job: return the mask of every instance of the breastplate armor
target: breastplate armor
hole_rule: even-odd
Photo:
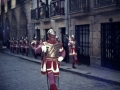
[[[35,39],[34,42],[35,46],[37,43],[37,41]]]
[[[69,42],[71,43],[72,47],[72,48],[76,48],[75,47],[76,42],[74,41]]]
[[[55,44],[51,44],[47,42],[44,42],[45,47],[46,45],[47,50],[45,56],[49,58],[50,57],[55,58],[53,57],[58,57],[59,55],[60,44],[58,42]]]

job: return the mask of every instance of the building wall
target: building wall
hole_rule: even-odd
[[[66,29],[66,34],[69,34],[70,37],[73,34],[75,34],[75,26],[78,25],[82,25],[89,24],[90,26],[90,35],[89,39],[90,43],[90,49],[89,53],[90,57],[90,65],[96,67],[101,67],[101,23],[109,23],[109,19],[112,18],[113,20],[113,22],[120,22],[120,14],[119,10],[114,10],[114,7],[106,7],[99,9],[94,8],[94,0],[90,0],[90,11],[86,12],[88,13],[80,12],[75,12],[78,13],[74,15],[74,13],[72,14],[66,15],[68,14],[67,9],[69,8],[68,3],[69,0],[65,0],[65,8],[68,8],[66,9],[65,10],[65,18],[60,20],[61,19],[48,18],[50,19],[46,21],[44,20],[38,20],[37,22],[33,23],[31,20],[31,8],[34,9],[37,7],[37,3],[34,3],[37,0],[33,0],[30,2],[26,2],[23,6],[18,5],[16,8],[11,10],[6,13],[3,14],[4,22],[3,20],[4,24],[7,17],[8,18],[10,23],[10,27],[11,27],[13,19],[14,18],[16,18],[16,22],[17,32],[19,33],[21,32],[20,28],[21,16],[24,11],[26,17],[25,17],[27,21],[28,37],[31,41],[35,33],[35,35],[37,35],[37,31],[36,33],[35,29],[40,29],[40,35],[42,38],[45,34],[45,29],[50,29],[51,27],[56,31],[57,35],[61,41],[61,28],[65,27]],[[33,7],[31,3],[32,1],[33,5]],[[58,16],[56,17],[61,17],[59,16]],[[20,38],[20,36],[17,37]],[[15,17],[12,16],[14,15]],[[71,63],[71,60],[70,61]]]
[[[10,22],[10,28],[12,24],[12,21],[15,17],[16,23],[15,27],[16,26],[17,27],[17,31],[18,37],[16,37],[20,39],[22,37],[19,35],[21,32],[25,32],[23,31],[21,31],[20,26],[20,22],[24,21],[25,20],[21,20],[22,14],[25,13],[25,16],[22,17],[25,18],[27,21],[28,37],[31,41],[32,39],[32,38],[34,30],[32,29],[34,29],[33,26],[35,24],[32,24],[31,19],[31,5],[32,5],[30,1],[31,0],[27,0],[29,1],[25,2],[23,6],[19,5],[14,8],[15,9],[10,10],[6,13],[3,14],[4,21],[3,19],[4,23],[5,21],[5,19],[8,18]],[[10,37],[12,37],[11,35]],[[24,35],[23,37],[25,37]]]
[[[89,15],[85,16],[71,17],[70,16],[69,28],[69,32],[70,36],[72,31],[72,34],[75,34],[75,25],[82,25],[89,24],[90,26],[90,35],[89,39],[90,43],[90,53],[89,51],[90,57],[90,65],[96,67],[101,67],[101,23],[109,23],[109,19],[112,18],[113,20],[113,22],[120,22],[120,18],[119,15],[120,17],[120,12],[118,11],[111,11],[109,12],[104,12],[100,14]]]

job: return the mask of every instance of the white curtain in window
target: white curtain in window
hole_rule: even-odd
[[[37,7],[37,0],[32,0],[32,5],[33,5],[31,9],[36,9]]]
[[[11,9],[15,8],[16,6],[16,0],[11,0]]]
[[[4,9],[5,7],[5,14],[7,12],[8,8],[7,4],[7,0],[4,0],[4,5],[5,3]]]

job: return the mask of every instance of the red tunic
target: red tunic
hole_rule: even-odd
[[[44,56],[44,57],[41,64],[41,73],[44,74],[52,72],[54,73],[54,76],[58,76],[59,75],[59,71],[60,63],[58,60],[59,55],[57,54],[56,53],[60,52],[58,53],[61,54],[65,51],[64,50],[62,46],[61,48],[61,44],[55,41],[56,42],[50,42],[49,40],[45,42],[42,43],[44,44],[39,46],[39,47],[46,46],[46,48],[48,44],[53,47],[52,48],[51,50],[51,46],[49,51],[49,49],[48,48],[48,53],[50,51],[50,54],[48,55],[48,54]],[[34,51],[36,52],[40,52],[38,51],[42,49],[38,48]],[[54,48],[54,45],[59,46],[59,48]],[[52,57],[52,55],[54,53],[56,54],[55,57],[53,57],[54,55]],[[52,49],[53,51],[53,52],[52,54]],[[51,55],[51,57],[49,57],[50,55]]]
[[[29,48],[29,41],[27,40],[25,40],[25,48]]]
[[[70,40],[72,41],[69,41],[68,45],[70,48],[70,50],[69,55],[73,56],[71,55],[77,55],[76,48],[75,47],[76,41],[74,40]]]

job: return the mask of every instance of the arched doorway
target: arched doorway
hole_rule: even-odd
[[[9,19],[7,17],[5,20],[5,26],[4,30],[5,28],[4,33],[4,41],[5,45],[9,45],[8,44],[10,37],[10,26]]]
[[[90,65],[90,56],[89,52],[90,48],[90,43],[89,39],[90,31],[90,25],[88,24],[84,24],[86,25],[76,25],[75,28],[75,37],[77,41],[79,47],[77,47],[77,55],[78,53],[77,57],[78,55],[78,61],[79,59],[81,63],[86,65]]]
[[[13,13],[11,22],[10,35],[11,40],[12,38],[17,39],[17,23],[15,15]]]
[[[6,35],[5,40],[6,40],[10,38],[10,25],[9,20],[10,19],[6,18],[5,23],[5,37]]]
[[[26,15],[24,11],[22,11],[20,17],[20,32],[19,30],[20,34],[19,33],[20,37],[25,37],[23,38],[28,37],[27,22],[27,18]]]

